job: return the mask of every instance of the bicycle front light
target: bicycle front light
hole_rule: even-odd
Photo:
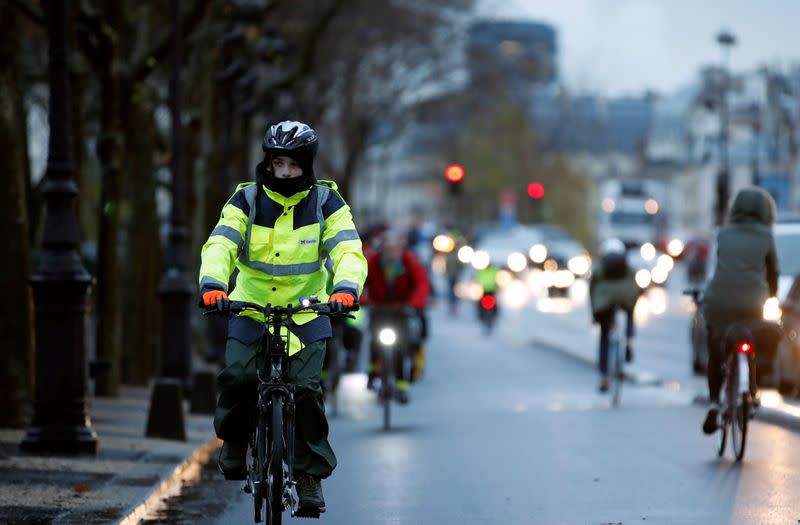
[[[782,317],[782,312],[779,301],[776,297],[769,297],[766,301],[763,307],[763,319],[767,321],[780,321]]]
[[[378,334],[378,338],[381,344],[386,346],[390,346],[396,343],[397,339],[397,334],[394,329],[386,327],[381,329]]]

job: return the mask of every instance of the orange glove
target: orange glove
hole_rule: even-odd
[[[207,308],[215,308],[216,310],[223,311],[230,308],[230,301],[227,295],[224,291],[216,290],[211,290],[202,294],[203,305]]]
[[[332,305],[335,311],[340,311],[346,308],[352,307],[355,301],[353,295],[344,291],[339,293],[335,293],[330,296],[329,301]]]

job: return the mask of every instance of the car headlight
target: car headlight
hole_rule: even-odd
[[[591,262],[589,258],[585,255],[580,255],[573,257],[569,260],[567,265],[569,269],[573,273],[578,276],[582,276],[586,274],[589,270],[591,266]]]
[[[635,277],[636,282],[639,287],[643,289],[647,288],[651,282],[651,275],[649,271],[645,269],[641,269],[636,272]]]
[[[668,274],[674,267],[674,261],[672,257],[666,254],[663,254],[658,257],[656,264],[656,268],[657,267],[663,268]]]
[[[675,257],[679,257],[683,252],[685,248],[685,243],[679,239],[672,239],[667,246],[667,251],[670,256]]]
[[[449,236],[444,234],[440,234],[435,237],[432,242],[433,248],[437,251],[443,253],[449,253],[453,251],[455,247],[455,242],[453,238]]]
[[[640,248],[640,253],[642,257],[645,261],[651,261],[655,258],[656,254],[656,250],[653,244],[649,243],[644,243]]]
[[[474,254],[474,250],[469,246],[463,246],[458,250],[457,255],[460,262],[464,264],[468,264],[472,261]]]
[[[529,251],[529,255],[531,259],[534,263],[540,264],[544,262],[547,258],[547,249],[544,245],[540,244],[536,244],[531,247]]]
[[[515,272],[521,272],[526,269],[527,265],[527,260],[524,254],[517,252],[513,252],[508,256],[507,260],[507,264],[510,269]]]
[[[479,250],[474,252],[471,263],[473,267],[477,270],[482,270],[488,267],[491,261],[488,252],[481,250]]]
[[[782,317],[782,312],[779,301],[776,297],[769,297],[765,302],[763,308],[763,319],[767,321],[780,321]]]
[[[651,272],[651,278],[654,283],[660,285],[665,283],[669,275],[669,271],[662,266],[656,266]]]
[[[572,271],[564,270],[559,270],[555,272],[554,271],[552,285],[556,288],[561,288],[561,289],[570,287],[575,281],[575,276]]]
[[[381,329],[378,334],[378,338],[381,344],[386,346],[390,346],[396,343],[397,339],[397,334],[394,329],[386,327]]]

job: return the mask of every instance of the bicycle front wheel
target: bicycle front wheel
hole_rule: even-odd
[[[383,408],[383,430],[389,430],[391,425],[391,404],[394,393],[394,381],[393,377],[394,371],[394,355],[392,351],[383,349],[382,361],[380,397]]]
[[[279,394],[272,397],[270,440],[270,455],[268,467],[269,485],[269,504],[270,510],[269,525],[280,525],[284,508],[284,461],[283,412],[283,399]]]
[[[253,442],[254,447],[253,452],[253,465],[251,477],[248,482],[253,484],[254,510],[254,521],[260,524],[262,517],[263,504],[266,497],[266,475],[265,471],[267,462],[267,454],[266,450],[267,444],[267,429],[264,415],[259,415],[259,419],[258,424]],[[265,522],[269,522],[269,508],[267,507],[266,511]]]
[[[731,422],[731,436],[734,453],[737,461],[742,461],[744,456],[748,426],[749,416],[749,394],[743,393],[738,397],[738,401],[733,411]]]

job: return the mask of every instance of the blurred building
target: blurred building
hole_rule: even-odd
[[[672,93],[609,98],[592,94],[572,94],[559,84],[557,33],[553,26],[533,21],[478,20],[465,28],[463,70],[453,75],[463,79],[407,107],[408,123],[388,123],[373,138],[363,166],[357,201],[369,219],[408,218],[446,218],[451,212],[442,174],[448,163],[458,161],[447,157],[446,144],[460,133],[476,109],[508,98],[527,107],[545,149],[566,155],[572,164],[598,181],[632,178],[660,182],[666,189],[659,217],[673,231],[707,233],[712,228],[716,180],[720,167],[720,92],[724,76],[717,66],[698,71],[697,81]],[[786,70],[764,69],[734,74],[726,85],[730,119],[729,151],[732,194],[746,184],[756,183],[770,191],[782,213],[800,213],[800,68]],[[588,196],[586,204],[601,213],[599,196]]]
[[[557,80],[557,64],[556,30],[548,24],[530,21],[508,21],[480,20],[469,28],[467,48],[467,59],[471,88],[483,92],[495,92],[500,89],[513,96],[525,97],[530,95],[533,87],[553,83]]]
[[[671,181],[667,207],[670,213],[670,221],[675,230],[683,232],[708,233],[713,226],[713,209],[717,175],[721,167],[720,133],[722,120],[720,103],[724,77],[720,68],[710,67],[701,71],[696,82],[656,101],[653,121],[648,134],[643,174]],[[798,134],[800,127],[800,69],[783,72],[763,68],[733,75],[726,86],[729,117],[728,153],[730,170],[731,195],[746,185],[757,184],[772,193],[781,214],[797,214],[800,210],[800,165],[798,161]]]

